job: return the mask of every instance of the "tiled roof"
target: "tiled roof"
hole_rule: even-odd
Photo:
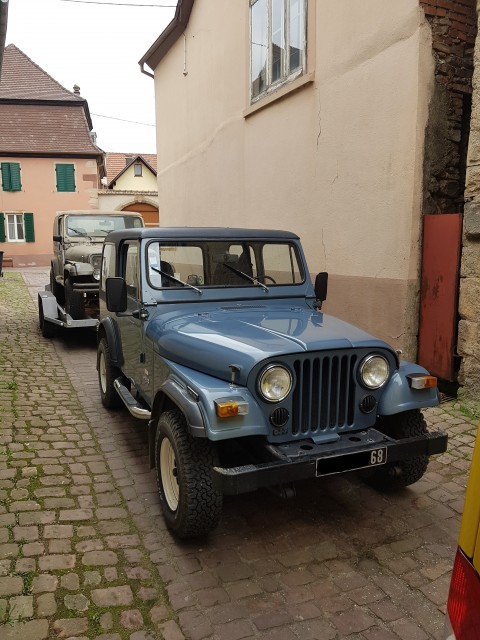
[[[87,101],[79,96],[65,89],[14,45],[10,44],[5,48],[0,83],[0,154],[58,154],[100,156],[104,152],[93,143],[90,134],[91,124]]]
[[[43,100],[54,100],[78,102],[83,103],[84,99],[67,90],[44,71],[19,49],[15,45],[11,44],[5,47],[0,85],[0,99]]]
[[[0,102],[0,153],[46,154],[92,155],[97,156],[103,153],[91,140],[84,110],[80,107],[64,105],[18,104],[4,104]]]
[[[142,158],[156,173],[157,169],[157,156],[153,154],[125,153],[106,153],[106,165],[107,179],[109,184],[121,173],[122,173],[127,165],[131,163],[131,161],[137,158]]]

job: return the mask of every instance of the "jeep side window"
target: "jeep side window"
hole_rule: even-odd
[[[104,245],[103,254],[102,266],[100,287],[103,289],[105,285],[106,278],[110,277],[115,276],[115,245],[108,243]]]
[[[127,288],[127,295],[138,299],[139,286],[138,271],[138,248],[136,243],[128,243],[126,249],[126,253],[124,265],[125,265],[125,280]]]

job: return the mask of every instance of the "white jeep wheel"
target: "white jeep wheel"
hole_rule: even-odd
[[[175,457],[175,453],[171,444],[168,438],[164,438],[161,443],[160,458],[161,480],[166,501],[172,512],[177,510],[179,499],[179,486],[177,478],[178,474]]]
[[[176,409],[162,413],[159,417],[155,441],[155,462],[158,488],[162,511],[167,525],[180,539],[204,535],[211,531],[218,523],[222,508],[223,496],[215,481],[213,470],[218,463],[215,444],[204,438],[194,438],[189,433],[184,415]]]

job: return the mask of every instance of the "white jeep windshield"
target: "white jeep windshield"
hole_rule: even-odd
[[[66,216],[65,225],[65,233],[68,237],[75,238],[98,236],[103,237],[112,231],[143,227],[141,219],[135,216],[127,216],[85,215]]]
[[[147,255],[147,274],[151,286],[157,288],[190,286],[199,287],[232,287],[289,285],[303,283],[304,275],[295,244],[286,242],[244,241],[220,241],[165,243],[153,241],[148,244]]]

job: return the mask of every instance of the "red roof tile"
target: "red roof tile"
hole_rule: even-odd
[[[11,104],[4,104],[0,103],[0,153],[11,153],[34,154],[45,153],[50,154],[89,155],[98,156],[104,152],[92,143],[83,108],[65,105]]]
[[[14,45],[10,44],[5,48],[0,83],[0,154],[50,154],[57,154],[99,156],[103,155],[103,151],[93,143],[90,135],[91,123],[87,101],[64,88]]]
[[[0,99],[45,100],[54,100],[78,102],[84,102],[84,99],[67,90],[44,71],[19,49],[15,45],[11,44],[5,47],[0,85]]]

